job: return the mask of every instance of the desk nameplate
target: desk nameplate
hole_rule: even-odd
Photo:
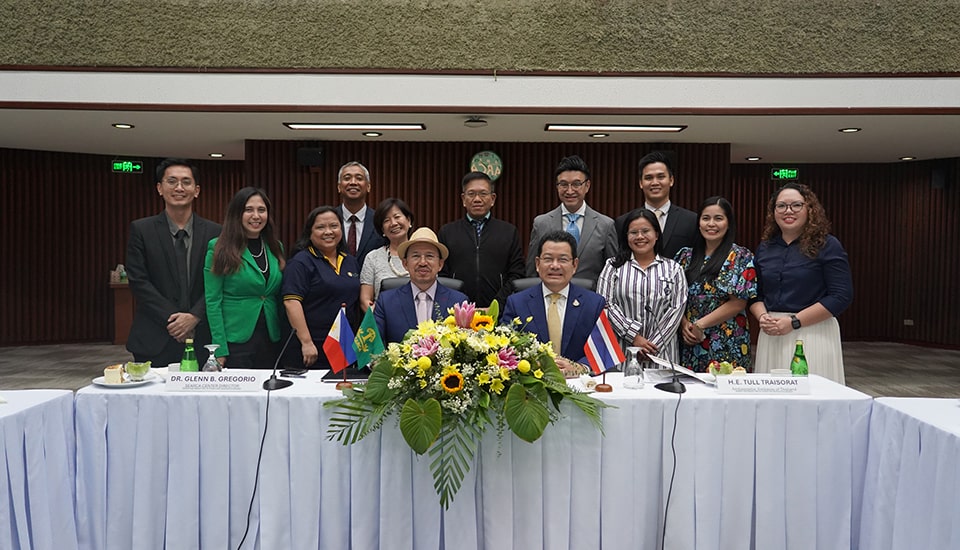
[[[719,394],[770,395],[810,395],[810,384],[807,376],[788,376],[768,374],[748,374],[746,375],[731,375],[717,376],[717,388]]]
[[[188,392],[257,392],[262,390],[262,381],[266,373],[261,373],[249,371],[223,372],[171,372],[165,386],[165,391]]]

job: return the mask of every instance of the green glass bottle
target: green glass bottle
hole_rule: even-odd
[[[800,375],[804,376],[808,375],[808,366],[805,358],[802,340],[797,340],[796,343],[795,353],[791,362],[791,371],[793,375]]]
[[[180,372],[199,372],[199,367],[194,348],[193,339],[186,339],[185,344],[185,349],[180,364]]]

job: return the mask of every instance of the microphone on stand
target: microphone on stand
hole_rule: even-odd
[[[296,333],[296,329],[291,329],[291,333],[288,337],[277,358],[274,366],[272,376],[263,382],[263,389],[269,391],[281,389],[291,386],[294,383],[290,380],[282,379],[277,379],[277,369],[280,361],[293,337]]]
[[[677,371],[674,367],[673,361],[670,361],[671,369],[673,376],[672,381],[657,383],[654,387],[659,390],[671,393],[681,394],[686,392],[686,387],[679,381]],[[663,335],[658,324],[657,332],[653,335],[662,339]],[[648,305],[644,307],[648,313],[653,314],[652,308]]]

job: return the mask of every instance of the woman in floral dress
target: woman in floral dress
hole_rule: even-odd
[[[679,251],[676,258],[685,272],[688,290],[685,315],[681,322],[681,335],[685,344],[681,347],[681,363],[698,372],[705,372],[710,361],[726,361],[752,372],[749,328],[745,310],[748,300],[756,296],[756,275],[753,262],[753,255],[749,250],[734,243],[736,235],[736,223],[731,203],[722,197],[715,196],[707,199],[699,209],[699,234],[693,248],[685,247]]]

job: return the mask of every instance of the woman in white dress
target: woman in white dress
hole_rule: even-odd
[[[371,251],[365,258],[360,276],[360,305],[364,312],[375,302],[380,290],[381,282],[385,279],[396,277],[410,277],[397,253],[398,247],[409,238],[414,220],[414,215],[403,200],[395,198],[386,198],[378,205],[374,215],[374,227],[379,229],[388,242],[385,246]]]

